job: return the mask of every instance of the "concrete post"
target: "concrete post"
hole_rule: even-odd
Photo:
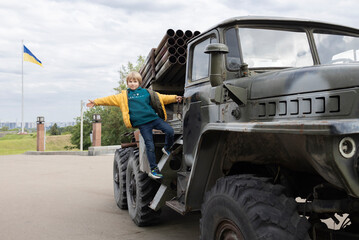
[[[44,151],[45,149],[45,133],[44,118],[42,117],[38,117],[37,120],[37,151]]]

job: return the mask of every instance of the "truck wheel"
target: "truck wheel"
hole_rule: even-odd
[[[274,185],[270,183],[269,179],[265,178],[256,177],[252,175],[242,175],[240,176],[232,176],[220,178],[212,189],[206,194],[204,202],[201,209],[202,215],[200,222],[201,239],[234,239],[257,240],[262,239],[271,240],[284,239],[288,240],[295,239],[309,239],[308,230],[310,225],[304,217],[300,217],[296,210],[296,204],[294,199],[284,196],[284,187],[280,185]]]
[[[132,219],[136,225],[141,226],[152,225],[158,222],[160,214],[160,210],[156,211],[152,210],[149,206],[155,195],[159,187],[159,183],[149,178],[147,174],[140,171],[139,168],[139,154],[138,149],[130,152],[127,168],[126,175],[126,184],[127,202],[129,214]]]
[[[127,148],[122,149],[122,148],[116,150],[114,158],[113,170],[114,190],[114,195],[115,201],[117,205],[120,209],[127,209],[126,185],[126,172],[128,160],[131,149]]]

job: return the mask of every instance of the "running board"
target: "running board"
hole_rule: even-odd
[[[170,201],[166,201],[166,205],[182,215],[185,215],[187,212],[184,204],[181,203],[176,200],[172,200]]]
[[[180,167],[181,163],[180,162],[178,166],[178,158],[174,158],[174,156],[182,152],[182,146],[183,142],[181,138],[176,140],[176,141],[170,155],[163,154],[158,164],[158,167],[162,173],[163,177],[161,181],[161,185],[149,206],[149,207],[155,211],[158,211],[162,207],[166,205],[166,201],[168,201],[175,198],[177,193],[173,187],[171,187],[176,180],[178,171],[176,167]]]
[[[158,211],[161,207],[165,205],[165,201],[166,201],[175,197],[173,193],[174,192],[169,189],[168,189],[166,185],[162,184],[161,185],[156,194],[154,198],[150,204],[149,207],[155,211]]]

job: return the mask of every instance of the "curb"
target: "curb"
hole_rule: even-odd
[[[43,152],[39,151],[28,151],[23,154],[28,155],[73,155],[84,156],[88,156],[88,152],[86,151],[47,151]]]
[[[88,156],[106,155],[110,154],[113,155],[117,149],[121,148],[121,145],[110,145],[112,146],[107,146],[89,147],[88,150]]]
[[[28,151],[23,154],[27,155],[69,155],[86,156],[90,156],[109,155],[113,155],[117,149],[121,148],[121,145],[113,145],[111,146],[103,146],[93,147],[89,147],[88,151],[43,151],[45,152],[39,151]]]

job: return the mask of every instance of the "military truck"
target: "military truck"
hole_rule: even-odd
[[[122,209],[128,209],[129,215],[138,226],[154,224],[160,219],[161,208],[167,206],[184,215],[193,211],[201,211],[200,228],[200,239],[359,239],[359,34],[359,29],[328,23],[299,19],[268,17],[240,17],[229,19],[190,39],[187,45],[185,71],[183,78],[157,78],[152,76],[143,85],[161,93],[174,93],[184,96],[183,104],[168,106],[169,123],[175,128],[175,142],[169,156],[162,156],[161,149],[164,144],[164,135],[158,131],[154,135],[159,166],[165,177],[160,181],[153,181],[141,167],[146,162],[145,147],[141,137],[137,138],[139,142],[117,150],[114,161],[114,188],[116,204]],[[345,218],[337,228],[328,228],[324,220],[331,220],[338,224],[340,217]]]

